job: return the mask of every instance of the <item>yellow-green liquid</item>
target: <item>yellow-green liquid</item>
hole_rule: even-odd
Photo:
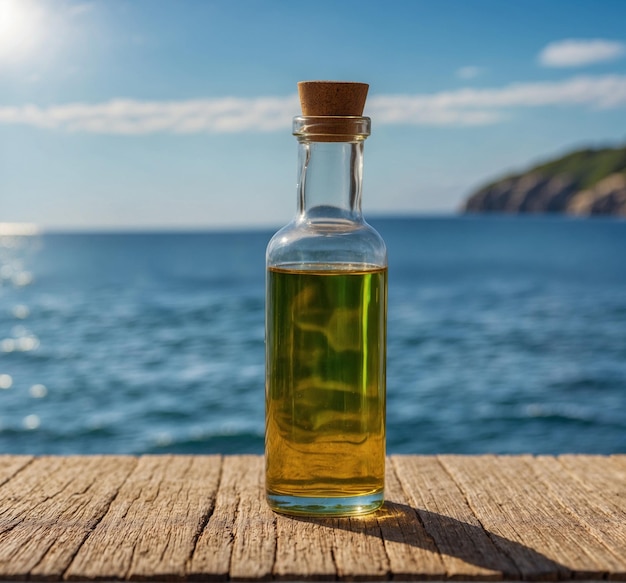
[[[266,388],[266,484],[269,504],[276,510],[296,514],[326,515],[357,514],[375,510],[383,501],[385,450],[385,368],[387,268],[355,268],[347,265],[329,266],[319,265],[300,269],[270,268],[267,281]]]

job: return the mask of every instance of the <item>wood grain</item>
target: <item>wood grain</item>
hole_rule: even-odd
[[[530,456],[483,456],[476,458],[457,456],[441,456],[442,463],[459,483],[484,528],[491,533],[494,540],[513,560],[519,568],[523,578],[576,578],[599,579],[605,578],[607,573],[620,566],[614,555],[594,537],[590,537],[586,529],[576,517],[574,509],[570,512],[555,498],[539,476],[542,470]]]
[[[309,580],[336,580],[337,573],[333,555],[332,531],[333,527],[330,521],[311,518],[295,518],[276,515],[276,558],[273,570],[274,579],[293,581],[298,579]]]
[[[190,562],[189,574],[192,579],[227,580],[250,580],[270,578],[274,562],[275,544],[274,515],[265,503],[263,496],[263,459],[258,456],[229,456],[224,459],[220,486],[216,499],[214,511],[197,542],[194,554]]]
[[[419,517],[412,498],[404,490],[397,473],[395,463],[387,462],[385,488],[386,501],[382,510],[377,514],[377,518],[389,562],[390,571],[394,578],[405,580],[420,579],[445,579],[447,572],[443,559],[438,550],[434,540],[428,533]],[[409,479],[409,490],[413,489],[417,484]]]
[[[328,522],[332,528],[332,535],[331,542],[338,578],[352,581],[357,580],[378,580],[388,578],[390,568],[378,524],[374,514],[363,517],[332,519]]]
[[[271,578],[275,556],[276,536],[273,512],[269,508],[265,501],[264,488],[263,458],[256,456],[242,456],[237,458],[231,458],[232,465],[238,467],[237,472],[243,474],[243,478],[239,483],[237,487],[239,494],[239,504],[234,524],[234,537],[229,576],[231,580],[255,580]]]
[[[559,457],[560,463],[573,475],[576,480],[578,488],[585,492],[592,492],[596,496],[600,496],[610,505],[621,510],[622,513],[626,513],[626,456],[612,456],[607,458],[587,455],[564,455]]]
[[[0,486],[10,479],[15,474],[23,468],[34,459],[33,456],[22,456],[0,455]]]
[[[217,456],[148,456],[140,458],[134,470],[128,477],[106,514],[78,552],[66,575],[69,580],[108,579],[146,579],[174,580],[185,578],[187,563],[193,553],[197,539],[213,507],[220,474],[221,458]]]
[[[519,573],[505,552],[498,548],[484,529],[471,508],[465,495],[435,457],[393,456],[392,460],[401,483],[426,530],[434,541],[441,555],[447,578],[466,579],[498,580],[504,578],[517,578]]]
[[[59,580],[88,535],[106,511],[123,481],[136,463],[135,459],[128,457],[71,457],[67,458],[45,458],[37,459],[0,488],[0,578],[23,578],[28,574],[34,578]]]
[[[0,456],[0,581],[31,580],[121,581],[128,580],[172,581],[355,580],[495,580],[626,579],[626,456],[445,456],[393,456],[387,460],[386,503],[380,511],[367,517],[334,519],[294,518],[274,514],[265,503],[262,456],[90,456],[56,457]]]

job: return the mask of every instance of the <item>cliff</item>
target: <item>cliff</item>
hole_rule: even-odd
[[[626,146],[621,148],[590,149],[580,150],[536,166],[523,173],[502,178],[483,187],[471,194],[464,204],[462,210],[467,213],[564,213],[576,215],[615,215],[626,216]]]

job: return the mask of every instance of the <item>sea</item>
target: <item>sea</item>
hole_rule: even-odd
[[[264,443],[264,337],[265,249],[272,230],[192,232],[49,233],[0,236],[0,453],[59,454],[125,453],[263,453]],[[389,262],[387,393],[387,453],[540,454],[626,452],[626,221],[611,218],[575,219],[558,216],[475,216],[380,218],[369,221],[387,242]]]

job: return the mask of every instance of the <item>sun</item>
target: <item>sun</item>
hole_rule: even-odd
[[[43,24],[42,6],[32,0],[0,0],[0,63],[20,60],[33,52],[42,40]]]

